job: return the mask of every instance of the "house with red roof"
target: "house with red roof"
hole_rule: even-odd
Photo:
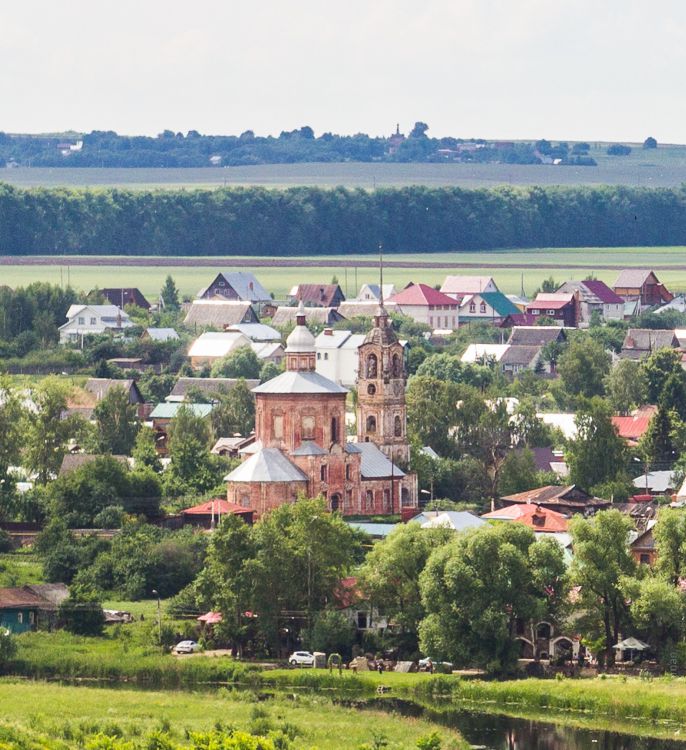
[[[544,317],[552,319],[560,326],[573,328],[578,327],[580,314],[579,309],[580,305],[578,292],[572,293],[557,293],[539,293],[535,299],[527,305],[526,312],[537,319]]]
[[[625,440],[630,447],[636,447],[639,441],[646,432],[654,415],[657,411],[657,406],[653,405],[646,405],[634,410],[631,415],[625,416],[612,416],[612,422],[619,436]]]
[[[535,504],[525,504],[523,505],[512,505],[484,514],[481,518],[494,521],[512,521],[524,524],[530,528],[536,533],[564,533],[568,531],[569,522],[567,517],[561,513]]]
[[[228,501],[221,498],[215,498],[182,511],[183,524],[201,527],[207,529],[213,528],[217,526],[223,516],[230,514],[240,516],[248,525],[253,523],[254,510]]]
[[[393,296],[391,300],[402,314],[412,318],[417,322],[426,324],[433,330],[457,330],[459,323],[458,302],[454,299],[428,285],[421,283],[416,284],[412,283]]]
[[[581,281],[567,281],[557,289],[557,293],[573,294],[578,292],[579,298],[579,325],[583,327],[590,323],[592,315],[596,312],[604,320],[624,320],[624,299],[617,294],[601,280],[583,280]]]

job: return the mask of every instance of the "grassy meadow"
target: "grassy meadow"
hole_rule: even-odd
[[[324,265],[316,265],[317,258],[285,259],[289,261],[302,260],[303,265],[298,267],[279,266],[280,259],[240,258],[241,266],[235,265],[233,258],[194,259],[204,265],[185,265],[177,258],[151,258],[150,263],[164,262],[164,265],[131,265],[128,257],[114,257],[104,265],[70,265],[67,258],[48,265],[12,264],[0,265],[0,285],[21,286],[36,281],[67,285],[68,280],[73,287],[86,291],[96,287],[137,286],[151,301],[155,300],[167,274],[173,276],[182,295],[194,296],[222,269],[254,271],[261,282],[278,299],[283,299],[294,284],[328,282],[336,275],[346,296],[354,297],[362,283],[379,281],[376,268],[355,266],[356,261],[373,262],[373,256],[320,256]],[[549,275],[559,280],[586,278],[590,273],[612,285],[620,268],[631,266],[655,268],[661,280],[672,290],[686,290],[686,247],[660,247],[656,248],[567,248],[424,254],[396,254],[387,257],[387,261],[408,263],[408,268],[385,267],[384,280],[401,288],[411,281],[420,281],[432,285],[441,284],[447,274],[493,275],[500,289],[507,293],[519,293],[523,282],[525,292],[530,295]],[[272,265],[251,265],[251,260],[272,260]],[[428,263],[435,267],[419,267]]]
[[[398,187],[421,184],[432,187],[455,186],[471,188],[510,184],[533,185],[630,185],[650,187],[675,187],[686,181],[686,145],[662,145],[656,150],[643,150],[640,144],[630,144],[633,149],[631,155],[620,157],[606,155],[607,143],[591,143],[590,155],[598,162],[596,167],[500,164],[346,162],[342,163],[309,163],[197,168],[20,168],[0,168],[0,180],[22,187],[86,186],[93,187],[119,186],[128,188],[211,187],[259,185],[276,188],[304,185],[331,187],[342,185],[370,189],[381,187]]]
[[[362,745],[383,737],[389,750],[403,750],[415,747],[418,739],[437,730],[436,726],[426,721],[408,718],[398,721],[396,716],[366,710],[363,721],[356,710],[333,706],[326,698],[304,695],[287,698],[263,698],[257,707],[255,693],[224,690],[199,693],[151,691],[64,686],[38,682],[24,683],[6,679],[0,681],[0,747],[8,747],[2,743],[2,727],[11,728],[40,743],[29,747],[53,747],[40,742],[41,738],[63,739],[82,747],[84,736],[102,734],[137,741],[144,735],[161,732],[171,740],[183,745],[188,732],[208,731],[219,724],[261,734],[282,731],[293,739],[292,749],[316,748],[320,750],[356,750]],[[456,733],[446,729],[438,729],[443,741],[441,747],[445,750],[460,750],[467,747]],[[169,744],[146,742],[143,747],[168,748]],[[111,746],[99,743],[98,749]]]

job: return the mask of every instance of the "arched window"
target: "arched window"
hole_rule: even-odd
[[[373,384],[369,384],[367,388],[368,395],[375,395],[376,391],[376,386]]]
[[[392,358],[392,375],[395,379],[402,376],[402,368],[401,359],[399,355],[395,353]]]
[[[338,510],[340,506],[340,495],[338,494],[334,494],[331,498],[331,511],[334,512]]]
[[[402,507],[410,507],[410,495],[409,491],[407,487],[401,487],[401,501]]]
[[[366,493],[366,510],[372,510],[373,508],[374,502],[374,498],[373,493],[371,490],[367,490]]]
[[[391,503],[391,498],[389,489],[383,489],[383,498],[384,512],[392,512]]]
[[[368,415],[366,422],[366,431],[370,433],[375,433],[377,425],[376,421],[376,417],[372,415]]]
[[[397,438],[402,436],[402,421],[400,416],[396,415],[394,419],[394,434]]]
[[[331,442],[336,444],[339,440],[338,427],[339,422],[337,417],[331,417]]]
[[[367,357],[366,370],[366,378],[376,378],[377,376],[378,361],[376,355],[372,353]]]

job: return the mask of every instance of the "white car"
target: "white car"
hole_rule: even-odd
[[[314,656],[312,653],[304,651],[296,651],[291,654],[288,661],[291,666],[314,666]]]
[[[198,642],[191,640],[185,640],[178,643],[174,648],[174,650],[177,654],[186,653],[188,654],[196,652],[200,648]]]

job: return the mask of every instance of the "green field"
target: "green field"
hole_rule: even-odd
[[[417,255],[398,254],[386,257],[389,262],[405,262],[414,267],[384,269],[384,280],[401,288],[410,281],[440,284],[448,273],[492,274],[501,290],[507,293],[519,293],[523,282],[525,292],[530,295],[551,274],[557,281],[584,278],[590,273],[612,285],[619,268],[632,266],[656,269],[661,280],[673,291],[686,290],[686,247],[660,247],[656,248],[595,248],[545,249],[425,254]],[[271,266],[251,265],[251,259],[241,259],[247,265],[236,266],[233,258],[150,259],[151,263],[165,263],[165,265],[133,266],[127,257],[115,257],[105,265],[72,265],[66,258],[50,265],[0,264],[0,285],[19,286],[36,281],[65,284],[69,281],[75,288],[87,291],[95,287],[137,286],[151,301],[156,299],[166,275],[171,273],[183,295],[194,296],[213,279],[218,270],[253,270],[263,285],[279,299],[283,299],[293,285],[303,282],[329,282],[335,274],[347,297],[354,297],[362,283],[379,281],[376,268],[355,266],[356,261],[374,262],[373,256],[346,256],[345,265],[341,256],[320,256],[327,265],[317,266],[317,258],[303,258],[303,267],[282,267],[278,258],[271,259]],[[425,263],[438,265],[430,268],[418,267]]]
[[[212,187],[246,185],[260,185],[283,188],[297,185],[346,186],[367,188],[420,184],[436,187],[454,185],[465,187],[485,187],[504,184],[577,185],[619,184],[652,187],[674,187],[686,182],[686,145],[664,145],[655,150],[643,150],[640,144],[632,144],[633,152],[626,157],[608,157],[605,152],[607,144],[592,144],[590,155],[599,163],[596,167],[537,165],[435,163],[308,163],[263,165],[217,168],[142,168],[138,169],[90,168],[0,168],[0,180],[20,186],[126,186],[134,188],[167,187]]]
[[[4,679],[0,684],[0,746],[6,747],[1,734],[3,727],[17,730],[25,740],[34,739],[38,744],[22,744],[21,747],[64,747],[64,745],[43,744],[43,738],[68,741],[68,746],[84,746],[80,740],[99,733],[137,740],[160,729],[174,742],[185,745],[185,731],[210,731],[217,723],[263,734],[268,727],[275,732],[287,725],[294,737],[293,750],[316,747],[320,750],[356,750],[364,743],[372,743],[375,737],[385,737],[389,750],[400,750],[415,747],[417,739],[436,730],[436,726],[418,719],[402,719],[379,712],[365,711],[363,720],[358,711],[333,706],[325,697],[299,696],[290,700],[283,698],[262,700],[256,713],[253,693],[232,693],[226,690],[200,693],[149,691],[61,686],[39,682],[23,683]],[[457,750],[467,747],[455,732],[439,728],[444,750]],[[143,741],[143,747],[167,748],[167,744]],[[99,743],[98,749],[111,746]]]

